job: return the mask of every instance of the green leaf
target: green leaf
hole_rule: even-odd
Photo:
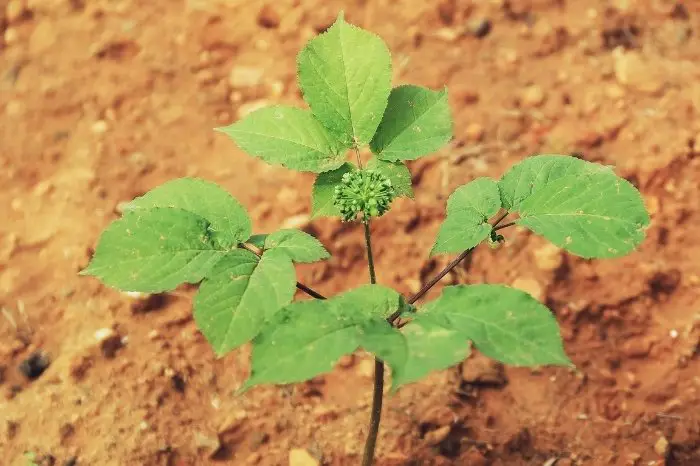
[[[487,356],[505,363],[518,366],[552,365],[571,365],[569,358],[565,354],[556,320],[549,310],[527,293],[501,285],[463,285],[446,287],[440,297],[426,306],[423,315],[431,317],[443,327],[458,332],[463,338],[471,340],[479,351]],[[413,321],[404,328],[408,330]]]
[[[256,234],[247,239],[245,242],[257,247],[259,249],[263,251],[266,239],[269,235],[267,234]]]
[[[391,87],[391,59],[389,51],[383,41],[377,36],[345,22],[342,13],[328,31],[311,40],[298,55],[298,79],[305,99],[317,119],[342,143],[343,147],[365,144],[371,140],[384,113]]]
[[[198,327],[212,346],[217,355],[221,356],[250,340],[258,334],[265,321],[273,316],[278,310],[291,302],[295,292],[296,280],[295,271],[290,258],[281,251],[266,251],[259,261],[256,255],[248,251],[239,249],[231,252],[219,262],[203,282],[194,300],[194,317]]]
[[[416,315],[414,319],[402,329],[406,347],[406,356],[402,365],[401,360],[402,356],[399,351],[395,351],[397,359],[393,360],[387,358],[386,362],[392,366],[392,390],[395,391],[399,386],[419,380],[431,372],[444,369],[454,365],[465,359],[470,354],[470,346],[464,335],[448,326],[443,325],[431,315],[421,313]]]
[[[402,162],[394,162],[386,161],[373,157],[367,162],[366,169],[375,170],[381,173],[391,181],[393,186],[396,191],[397,196],[404,196],[409,198],[413,198],[412,181],[411,175],[406,165]]]
[[[200,281],[226,252],[217,249],[210,233],[210,223],[202,217],[180,209],[162,208],[153,209],[128,212],[120,219],[115,221],[102,233],[90,264],[81,274],[98,277],[107,285],[121,290],[152,293],[172,290],[182,283],[195,283]]]
[[[502,176],[498,183],[503,207],[511,212],[519,210],[521,202],[539,190],[563,177],[575,175],[583,175],[592,173],[611,172],[609,167],[585,161],[571,156],[557,155],[537,155],[528,158],[515,165]]]
[[[584,258],[596,257],[601,258],[620,257],[634,250],[644,239],[646,227],[649,223],[649,217],[640,194],[629,182],[609,172],[605,171],[581,176],[566,176],[549,183],[525,199],[520,206],[520,218],[516,222],[543,236],[556,245]]]
[[[381,159],[390,161],[407,160],[413,160],[436,151],[452,138],[452,122],[446,90],[436,91],[411,85],[404,85],[393,89],[390,94],[388,104],[382,120],[370,144],[371,149]]]
[[[447,216],[440,229],[431,254],[441,253],[460,252],[476,246],[490,235],[492,227],[488,222],[489,218],[497,213],[501,206],[501,201],[497,183],[492,179],[484,177],[474,180],[458,188],[449,198],[447,204]]]
[[[408,347],[403,334],[396,328],[392,326],[384,319],[374,319],[367,322],[361,329],[359,345],[364,349],[389,365],[393,372],[399,370],[405,366],[408,355]],[[392,384],[396,389],[396,383]]]
[[[320,173],[338,168],[345,159],[345,152],[309,111],[291,107],[275,106],[260,109],[251,113],[243,119],[229,126],[217,129],[229,136],[246,152],[271,164],[280,164],[291,169]]]
[[[341,166],[334,170],[319,174],[314,183],[312,193],[312,218],[324,216],[340,216],[340,210],[333,203],[335,187],[340,183],[343,175],[355,169],[353,165],[349,163],[345,163]]]
[[[368,317],[379,317],[386,318],[405,305],[402,297],[399,293],[392,289],[381,285],[363,285],[357,288],[332,298],[332,302],[337,306],[347,310],[348,313],[362,314]]]
[[[386,356],[390,350],[377,340],[377,334],[386,330],[385,316],[398,308],[398,292],[376,285],[367,285],[324,301],[318,300],[301,301],[288,306],[276,314],[253,340],[252,367],[250,377],[241,390],[263,383],[291,383],[306,380],[331,370],[340,357],[356,350],[360,344],[367,345],[368,349],[377,351]]]
[[[125,206],[125,211],[149,209],[156,207],[181,209],[202,217],[210,223],[210,230],[214,232],[215,239],[225,247],[233,246],[248,239],[251,233],[251,221],[246,211],[240,202],[219,186],[214,183],[195,178],[180,178],[165,183],[153,189],[144,195],[133,200]]]
[[[303,381],[332,370],[338,359],[345,354],[352,353],[359,345],[359,327],[357,320],[350,317],[328,301],[309,300],[295,303],[278,312],[253,341],[250,376],[241,389],[245,390],[255,385],[266,383],[286,384]]]
[[[278,250],[283,252],[289,256],[294,262],[309,263],[329,258],[331,256],[318,239],[302,231],[294,229],[283,229],[268,235],[265,241],[265,250]]]

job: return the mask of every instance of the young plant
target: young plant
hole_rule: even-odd
[[[457,257],[413,296],[404,299],[398,292],[377,283],[369,224],[387,211],[396,196],[412,197],[411,177],[404,161],[418,159],[442,147],[453,135],[446,90],[434,91],[410,84],[391,88],[391,54],[380,38],[345,22],[342,14],[328,31],[311,40],[298,55],[298,80],[309,110],[281,105],[262,109],[219,131],[231,137],[243,150],[269,163],[317,173],[312,196],[312,216],[336,216],[364,224],[370,284],[328,299],[296,280],[294,263],[309,263],[330,257],[319,241],[301,230],[287,229],[253,237],[250,218],[240,203],[217,185],[200,179],[186,178],[169,181],[127,204],[124,215],[104,230],[90,264],[82,273],[98,277],[106,284],[125,291],[165,292],[183,283],[201,283],[194,299],[194,320],[219,357],[252,341],[251,371],[242,391],[259,384],[286,384],[304,381],[331,370],[339,357],[362,348],[376,356],[373,406],[362,465],[372,465],[381,412],[385,363],[392,369],[392,391],[433,371],[450,367],[467,358],[472,345],[486,356],[515,366],[572,365],[564,349],[553,313],[527,293],[502,285],[464,285],[444,287],[440,297],[417,308],[413,305],[482,242],[503,242],[502,230],[514,224],[529,229],[571,253],[586,258],[621,257],[636,248],[643,239],[649,218],[638,190],[607,167],[566,156],[534,155],[510,168],[500,179],[478,178],[456,189],[447,202],[447,214],[430,254],[458,253]],[[368,145],[374,156],[363,165],[359,149]],[[315,298],[293,302],[296,288]],[[347,151],[355,153],[356,165],[348,161]]]

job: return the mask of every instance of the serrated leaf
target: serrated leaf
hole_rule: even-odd
[[[115,221],[102,233],[90,264],[81,274],[95,276],[108,285],[121,290],[152,293],[172,290],[182,283],[195,283],[200,281],[206,274],[224,255],[226,251],[218,250],[210,232],[210,223],[200,216],[181,209],[167,208],[153,208],[146,210],[138,210],[126,213],[122,218]]]
[[[369,317],[379,317],[386,318],[404,306],[404,302],[402,297],[399,293],[392,289],[384,286],[375,284],[371,285],[367,284],[341,294],[333,298],[332,301],[336,306],[346,309],[347,312],[360,313]]]
[[[279,309],[290,303],[295,293],[296,281],[295,271],[290,258],[281,251],[266,251],[260,259],[254,254],[245,250],[234,250],[222,259],[202,283],[194,301],[194,317],[198,327],[209,342],[217,355],[221,356],[247,342],[257,335],[267,319],[271,318]]]
[[[365,350],[373,354],[378,358],[390,366],[393,372],[405,366],[408,355],[408,347],[403,334],[396,328],[391,325],[384,319],[374,319],[367,322],[361,329],[359,345]]]
[[[293,261],[303,263],[309,263],[328,258],[331,256],[318,239],[302,231],[294,229],[283,229],[268,235],[265,241],[265,250],[278,250],[283,252],[289,256]]]
[[[421,315],[429,316],[443,327],[458,332],[463,338],[471,340],[478,350],[489,357],[511,365],[522,366],[549,365],[571,365],[569,358],[565,354],[556,320],[547,308],[525,292],[501,285],[463,285],[446,287],[438,299],[428,304]],[[409,323],[404,329],[408,329],[413,323]]]
[[[460,187],[448,198],[446,219],[441,226],[431,254],[441,253],[460,252],[476,246],[490,235],[492,227],[488,222],[489,218],[497,213],[501,206],[501,201],[497,183],[492,179],[484,177],[474,180]]]
[[[256,247],[261,250],[265,249],[264,248],[266,238],[270,235],[267,234],[258,234],[250,236],[245,242],[250,244]]]
[[[334,170],[319,174],[314,183],[312,191],[312,218],[323,216],[340,216],[340,210],[333,203],[335,187],[340,183],[343,175],[355,169],[353,165],[349,163],[345,163],[341,166]]]
[[[181,209],[200,216],[208,221],[216,239],[224,246],[232,246],[247,240],[251,233],[251,221],[246,211],[239,201],[215,183],[195,178],[181,178],[164,183],[132,201],[125,206],[125,211],[148,209],[155,207]]]
[[[324,301],[317,300],[301,301],[288,306],[276,314],[253,341],[252,365],[250,379],[243,385],[243,390],[260,383],[291,383],[306,380],[331,370],[340,357],[356,350],[361,343],[373,345],[372,334],[385,325],[384,316],[390,314],[397,306],[398,299],[386,299],[390,294],[386,288],[375,285],[368,285]]]
[[[451,139],[453,130],[452,120],[448,103],[447,90],[437,91],[411,85],[405,85],[394,88],[390,94],[387,107],[382,120],[370,144],[371,149],[381,159],[390,161],[413,160],[436,151]]]
[[[636,248],[645,238],[645,228],[649,223],[649,217],[640,194],[629,182],[609,172],[604,172],[565,176],[547,184],[522,201],[520,208],[520,218],[516,222],[543,236],[556,245],[584,258],[607,258],[623,256]]]
[[[275,106],[260,109],[251,113],[243,119],[229,126],[217,129],[232,138],[242,150],[271,164],[280,164],[291,169],[319,173],[338,168],[345,159],[344,149],[307,110],[291,107]]]
[[[397,196],[404,196],[410,198],[414,197],[412,186],[412,178],[407,166],[402,162],[392,162],[379,159],[377,157],[373,157],[367,162],[366,169],[375,170],[381,173],[390,180],[396,192]]]
[[[454,365],[465,359],[470,354],[470,347],[466,338],[459,332],[451,328],[444,326],[430,315],[420,313],[408,324],[402,330],[406,346],[406,357],[401,365],[401,355],[398,351],[396,362],[387,359],[387,363],[392,366],[392,390],[396,390],[402,385],[417,381],[433,371],[445,369]]]
[[[345,22],[342,13],[336,21],[326,32],[311,40],[298,55],[298,78],[305,100],[318,120],[346,147],[368,143],[374,134],[385,110],[391,87],[391,59],[389,51],[383,41],[377,36]]]
[[[340,310],[327,301],[310,300],[294,303],[278,312],[258,336],[253,341],[253,350],[251,360],[251,373],[241,390],[263,383],[285,384],[303,381],[332,370],[338,359],[345,354],[352,353],[359,345],[359,327],[356,320],[349,318]]]
[[[498,183],[503,207],[510,211],[517,211],[520,207],[520,203],[535,192],[565,176],[580,175],[612,171],[609,167],[589,162],[570,156],[546,154],[533,156],[526,159],[510,168],[501,178]]]

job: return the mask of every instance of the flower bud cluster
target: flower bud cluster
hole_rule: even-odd
[[[382,215],[388,210],[392,201],[396,196],[396,192],[390,180],[382,174],[373,170],[356,170],[344,174],[340,184],[335,187],[333,202],[340,210],[343,221],[353,221],[359,213],[363,213],[363,221],[367,221],[371,217],[377,217]]]

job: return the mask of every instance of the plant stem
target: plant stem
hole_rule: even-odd
[[[370,225],[369,220],[363,221],[364,229],[365,240],[367,252],[370,281],[371,284],[376,284],[376,276],[372,248],[370,230]]]
[[[296,285],[297,289],[316,299],[324,300],[327,299],[326,297],[317,292],[311,288],[297,281]]]
[[[384,362],[375,357],[374,389],[369,430],[364,451],[362,466],[372,466],[374,462],[374,456],[381,416],[383,400],[384,374]],[[376,283],[376,275],[375,271],[371,240],[369,219],[365,219],[363,222],[368,261],[368,266],[371,285]]]
[[[517,223],[515,222],[510,222],[502,225],[494,226],[493,231],[497,231],[514,225]]]
[[[475,248],[471,248],[464,251],[452,261],[447,266],[428,282],[414,295],[408,300],[408,304],[413,304],[422,297],[436,284],[446,275],[471,254]]]
[[[363,167],[362,165],[362,162],[359,150],[359,149],[356,144],[354,147],[354,149],[358,166],[358,167],[361,171]]]
[[[362,466],[372,466],[374,461],[374,455],[380,423],[383,399],[384,375],[384,363],[377,358],[375,361],[374,388],[373,393],[373,398],[369,432],[366,440]]]
[[[452,261],[434,277],[430,280],[414,295],[406,301],[409,304],[413,304],[421,298],[446,275],[451,271],[472,253],[475,247],[463,251],[457,258]],[[515,222],[511,222],[503,225],[498,225],[502,220],[506,218],[509,213],[505,212],[495,220],[492,225],[493,231],[497,231],[515,224]],[[388,322],[393,324],[400,315],[400,311],[396,311],[387,318]]]

